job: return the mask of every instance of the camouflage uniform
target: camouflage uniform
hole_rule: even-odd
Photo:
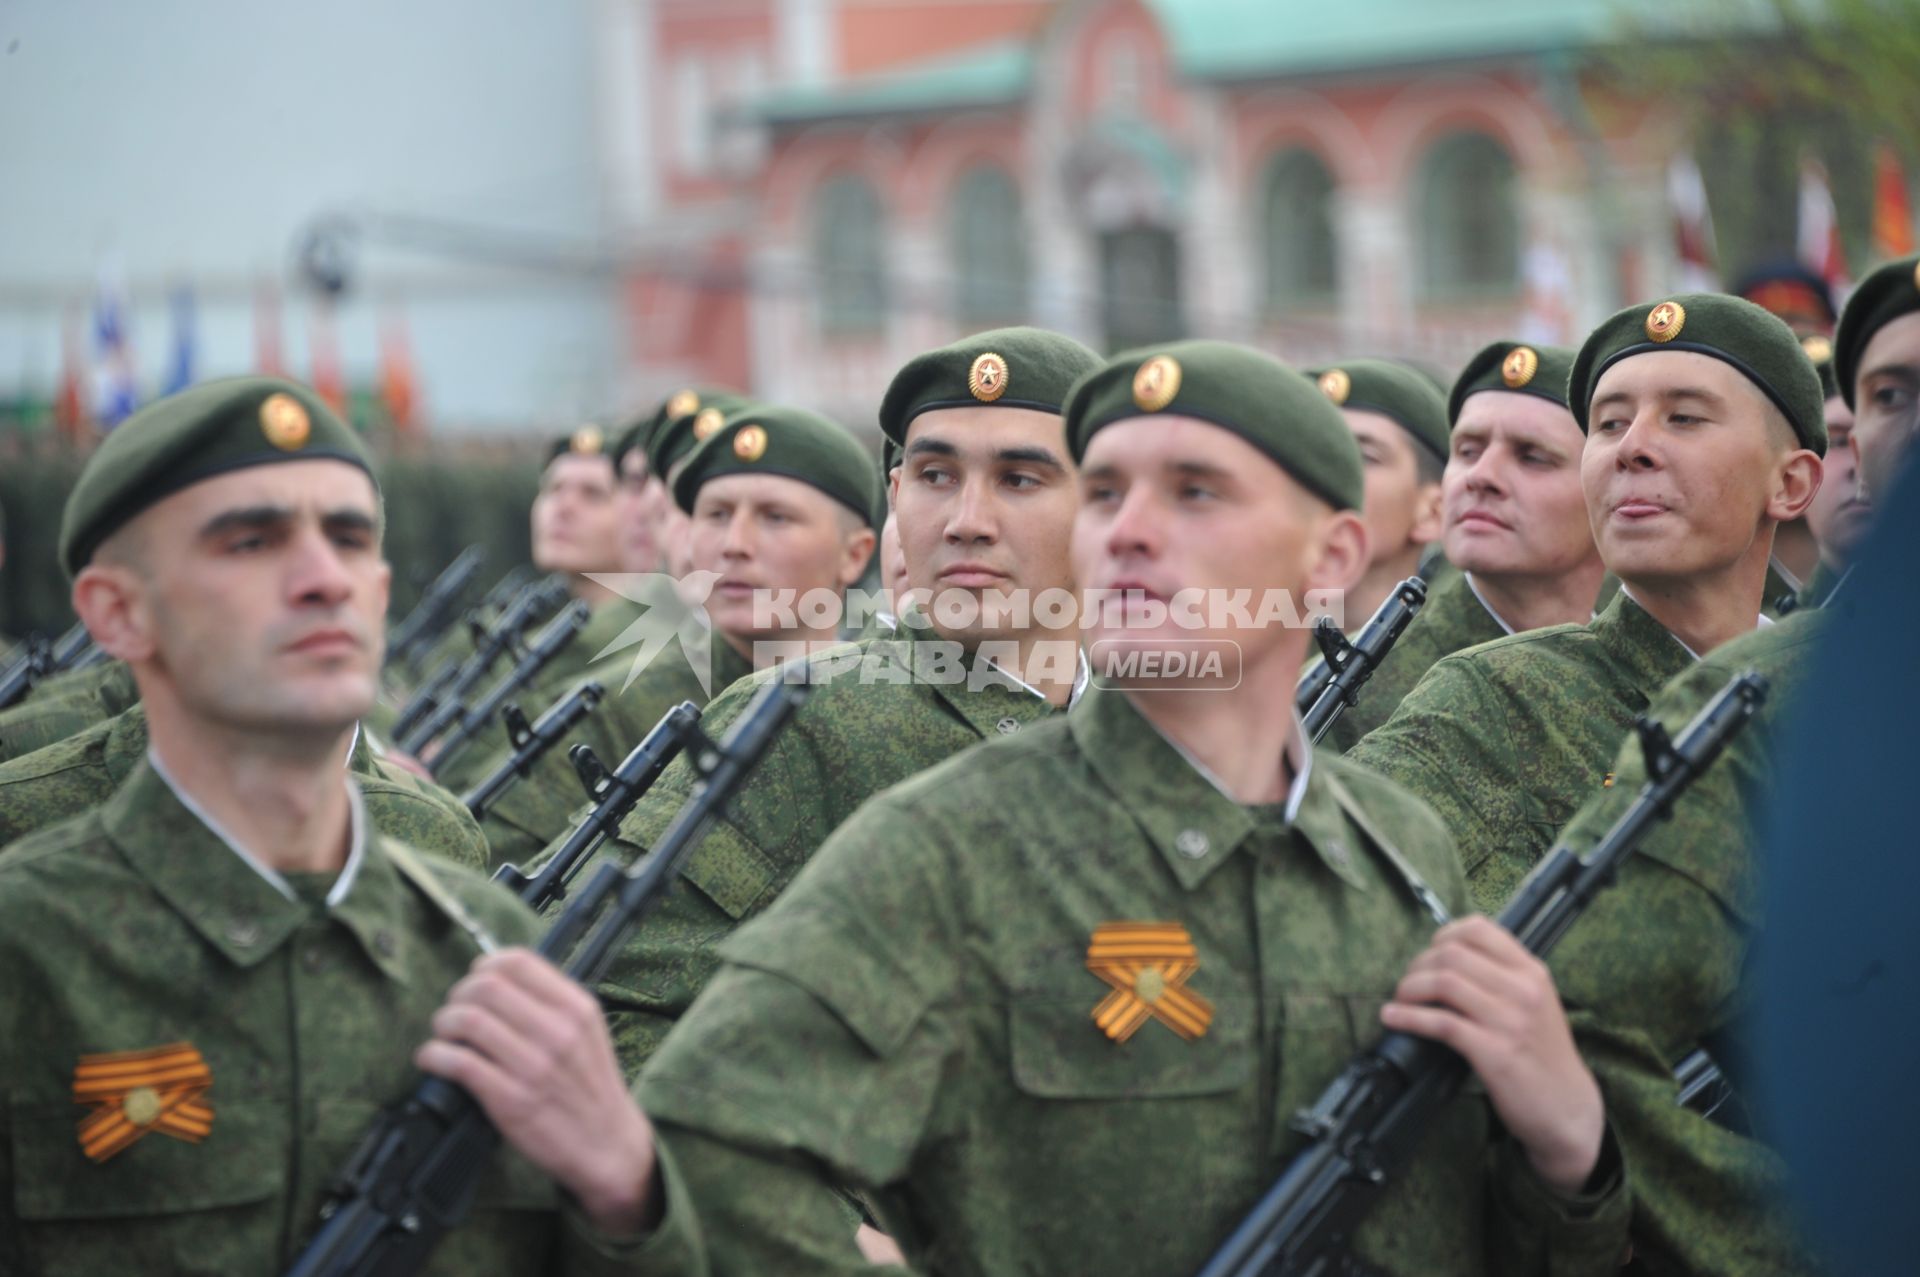
[[[573,743],[588,744],[609,770],[617,765],[673,707],[686,700],[703,707],[710,697],[678,643],[668,643],[623,691],[633,654],[624,651],[588,668],[585,678],[600,681],[607,696],[567,739],[549,751],[526,777],[515,783],[487,813],[485,827],[494,863],[525,863],[545,846],[568,832],[587,801],[568,756]],[[709,639],[711,658],[709,686],[715,694],[752,672],[749,662],[716,635]],[[489,774],[508,757],[504,751],[494,755],[474,775],[474,784]]]
[[[947,682],[939,660],[958,651],[928,631],[903,625],[898,637],[845,645],[810,659],[806,670],[820,685],[765,756],[747,786],[690,858],[679,879],[626,943],[597,990],[609,1009],[616,1045],[631,1077],[698,993],[717,966],[713,948],[742,921],[765,909],[841,822],[872,795],[984,739],[1013,734],[1054,711],[1049,702],[976,661],[957,684]],[[684,759],[673,764],[600,853],[628,863],[664,830],[690,793],[691,772]],[[716,737],[730,725],[768,676],[763,674],[734,684],[708,705],[702,728]],[[830,669],[860,660],[861,669],[832,676]]]
[[[1647,711],[1675,734],[1735,675],[1752,668],[1769,677],[1771,693],[1756,717],[1660,824],[1556,951],[1550,963],[1564,998],[1593,1014],[1607,1029],[1583,1033],[1582,1044],[1606,1094],[1609,1116],[1634,1177],[1634,1248],[1646,1271],[1710,1275],[1799,1274],[1817,1271],[1791,1228],[1781,1197],[1782,1167],[1767,1146],[1677,1105],[1671,1068],[1703,1043],[1726,1065],[1734,1062],[1725,1049],[1746,1008],[1750,947],[1761,923],[1754,818],[1773,789],[1771,767],[1777,728],[1811,666],[1822,629],[1831,619],[1809,611],[1727,643],[1667,685]],[[1631,739],[1616,757],[1614,787],[1585,805],[1565,832],[1569,843],[1582,849],[1599,840],[1647,780],[1640,745]]]
[[[1438,661],[1386,724],[1358,743],[1347,756],[1404,785],[1438,811],[1460,850],[1478,910],[1494,913],[1549,846],[1574,811],[1608,785],[1612,760],[1634,717],[1645,710],[1651,694],[1694,661],[1685,647],[1624,592],[1591,624],[1547,627],[1488,643]]]
[[[33,832],[102,806],[139,767],[149,746],[144,707],[136,707],[60,742],[0,766],[0,848]],[[452,795],[374,757],[365,732],[361,732],[347,763],[359,782],[370,819],[380,833],[458,863],[484,869],[488,860],[486,841],[468,811]]]
[[[138,702],[139,693],[129,668],[123,662],[114,661],[48,680],[35,689],[34,697],[0,714],[0,764],[67,738],[125,711]]]
[[[1433,927],[1406,879],[1416,873],[1453,906],[1466,894],[1446,833],[1421,804],[1328,751],[1315,754],[1287,804],[1244,807],[1222,794],[1117,693],[1094,691],[1073,712],[933,768],[867,805],[835,835],[772,910],[721,946],[727,964],[646,1069],[636,1090],[688,1192],[668,1202],[664,1230],[703,1237],[716,1274],[864,1272],[820,1175],[864,1190],[921,1271],[945,1274],[1193,1272],[1303,1144],[1287,1123],[1378,1030],[1377,1011]],[[1448,1107],[1411,1165],[1356,1233],[1356,1252],[1388,1274],[1611,1273],[1624,1249],[1628,1201],[1615,1173],[1597,1195],[1562,1202],[1534,1178],[1517,1147],[1494,1136],[1485,1097],[1474,1091]],[[1092,1018],[1110,987],[1087,968],[1094,931],[1121,919],[1184,927],[1198,952],[1186,992],[1211,1002],[1211,1021],[1192,1039],[1148,1018],[1127,1041],[1109,1040]]]
[[[1845,568],[1834,568],[1827,560],[1822,559],[1797,597],[1795,606],[1802,609],[1823,607],[1828,598],[1845,575]]]
[[[479,950],[475,940],[397,869],[393,842],[365,834],[357,868],[337,875],[295,875],[282,893],[187,810],[157,772],[143,761],[105,805],[15,845],[0,863],[0,1050],[0,1271],[60,1275],[269,1273],[282,1270],[317,1225],[321,1195],[379,1109],[412,1084],[411,1047],[429,1036],[429,1019]],[[482,1187],[475,1217],[445,1240],[424,1272],[541,1273],[576,1255],[584,1271],[596,1266],[563,1221],[552,1181],[517,1156],[503,1153]],[[76,1067],[89,1057],[179,1044],[198,1052],[210,1072],[210,1128],[198,1142],[176,1137],[156,1117],[156,1088],[135,1088],[102,1106],[155,1125],[97,1162],[82,1150],[80,1122],[92,1111],[75,1101]],[[500,942],[530,942],[538,924],[517,902],[464,870],[438,863],[431,872]]]
[[[1433,582],[1427,602],[1359,694],[1357,702],[1346,709],[1322,741],[1324,745],[1344,754],[1368,733],[1384,723],[1432,665],[1452,653],[1511,633],[1475,595],[1464,572],[1448,569]]]

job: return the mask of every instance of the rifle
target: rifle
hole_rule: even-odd
[[[502,712],[510,744],[509,757],[463,797],[462,802],[479,821],[512,784],[528,775],[535,764],[595,708],[604,694],[604,688],[597,682],[589,681],[578,686],[568,695],[550,707],[530,725],[517,704],[505,705]]]
[[[0,710],[12,706],[25,698],[36,683],[53,671],[52,654],[44,637],[34,633],[21,641],[19,652],[9,662],[4,672],[0,674]]]
[[[506,700],[531,682],[573,640],[591,619],[592,609],[585,602],[576,600],[563,609],[534,639],[511,669],[471,709],[464,709],[460,701],[449,698],[412,735],[424,748],[427,743],[440,740],[427,767],[435,777],[485,726]]]
[[[1703,1048],[1696,1048],[1681,1060],[1673,1071],[1678,1090],[1677,1102],[1682,1107],[1691,1109],[1708,1118],[1716,1118],[1734,1098],[1734,1088],[1715,1060]]]
[[[411,667],[452,623],[458,599],[471,585],[486,557],[484,548],[477,543],[465,548],[430,584],[409,613],[390,634],[384,665]]]
[[[1357,701],[1358,694],[1427,601],[1427,582],[1416,575],[1401,582],[1371,617],[1355,639],[1349,642],[1328,617],[1318,620],[1313,633],[1323,652],[1324,662],[1307,673],[1296,692],[1296,704],[1311,691],[1312,698],[1300,712],[1310,742],[1318,744],[1345,710]]]
[[[399,1277],[420,1268],[444,1233],[462,1222],[470,1211],[476,1186],[489,1167],[500,1136],[476,1101],[462,1088],[438,1077],[420,1077],[407,1097],[377,1119],[329,1193],[320,1228],[287,1271],[287,1277]],[[565,973],[589,988],[596,983],[617,946],[669,885],[685,857],[699,841],[795,711],[807,691],[805,685],[775,681],[762,690],[720,743],[695,733],[688,756],[697,776],[695,788],[650,852],[629,871],[607,862],[536,947],[539,954],[558,962],[566,954]],[[607,914],[589,934],[586,929],[604,905]]]
[[[94,643],[84,624],[77,623],[56,640],[51,650],[48,675],[78,671],[107,659],[105,652]]]
[[[1435,1116],[1452,1098],[1470,1071],[1464,1059],[1438,1042],[1390,1031],[1353,1059],[1311,1107],[1295,1115],[1291,1127],[1311,1140],[1204,1266],[1199,1277],[1329,1277],[1355,1271],[1347,1246],[1353,1231],[1413,1152]],[[1535,956],[1544,957],[1613,877],[1655,822],[1670,815],[1673,803],[1704,772],[1765,699],[1767,683],[1751,671],[1731,680],[1673,742],[1661,725],[1643,717],[1634,724],[1645,756],[1648,779],[1630,806],[1583,859],[1564,842],[1557,844],[1518,889],[1498,919]]]
[[[530,583],[516,595],[511,604],[488,625],[469,614],[475,640],[474,649],[463,659],[450,659],[424,683],[403,708],[390,736],[401,749],[413,754],[432,737],[416,740],[414,734],[418,726],[446,702],[457,702],[467,697],[501,655],[516,646],[522,633],[554,612],[564,603],[568,591],[564,581],[555,576]]]

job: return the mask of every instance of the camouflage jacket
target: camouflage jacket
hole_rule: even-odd
[[[1427,602],[1359,694],[1357,701],[1345,710],[1321,743],[1343,754],[1368,733],[1384,723],[1434,663],[1451,653],[1505,636],[1509,631],[1476,597],[1464,572],[1448,569],[1433,584]]]
[[[1757,716],[1676,805],[1671,820],[1658,824],[1550,960],[1564,999],[1585,1008],[1606,1026],[1606,1046],[1597,1031],[1582,1042],[1607,1096],[1609,1116],[1633,1176],[1635,1253],[1649,1272],[1725,1277],[1816,1272],[1788,1221],[1779,1160],[1765,1145],[1677,1105],[1671,1067],[1696,1046],[1708,1045],[1725,1066],[1746,1004],[1750,948],[1760,925],[1756,819],[1773,789],[1771,765],[1778,729],[1813,661],[1824,618],[1808,611],[1728,643],[1666,685],[1647,711],[1675,735],[1734,675],[1753,668],[1770,679],[1771,693]],[[1594,844],[1632,801],[1647,778],[1639,743],[1629,739],[1614,761],[1615,784],[1582,807],[1564,835],[1577,848]]]
[[[75,735],[136,705],[140,695],[126,664],[115,661],[47,680],[36,688],[33,698],[0,714],[0,764]]]
[[[0,1271],[43,1275],[272,1273],[282,1270],[317,1225],[322,1194],[380,1108],[406,1092],[416,1075],[410,1056],[447,992],[479,951],[476,941],[400,871],[385,838],[365,837],[357,864],[335,876],[294,876],[281,891],[189,812],[145,762],[103,806],[15,845],[0,863],[0,1069]],[[447,1237],[423,1272],[516,1274],[603,1267],[562,1223],[557,1191],[543,1174],[514,1154],[501,1153],[480,1190],[475,1216]],[[430,871],[499,942],[527,943],[538,924],[517,902],[463,869],[437,862]],[[141,1082],[143,1065],[101,1057],[161,1048],[206,1068],[202,1093]],[[88,1069],[110,1075],[83,1105],[75,1097]]]
[[[686,700],[704,708],[711,696],[752,672],[748,662],[716,635],[710,639],[709,693],[676,642],[667,646],[625,687],[632,655],[624,652],[590,666],[584,678],[600,681],[606,693],[596,710],[577,727],[569,739],[551,749],[527,775],[508,789],[488,812],[483,824],[495,863],[525,863],[549,843],[566,835],[587,802],[568,754],[573,744],[587,744],[607,768],[615,768],[671,708]],[[506,750],[490,756],[469,784],[476,784],[509,758]]]
[[[1685,647],[1624,592],[1591,624],[1546,627],[1487,643],[1439,660],[1385,724],[1349,750],[1349,757],[1393,779],[1430,804],[1445,822],[1460,850],[1478,910],[1495,912],[1580,806],[1611,783],[1612,760],[1633,719],[1660,687],[1694,661]]]
[[[0,766],[0,848],[33,832],[102,806],[142,763],[149,743],[144,708],[137,706],[57,743]],[[361,732],[347,765],[358,779],[371,823],[381,834],[476,869],[487,866],[487,843],[469,813],[452,795],[374,757],[365,732]]]
[[[844,645],[808,660],[805,671],[817,688],[772,747],[724,816],[690,858],[678,881],[626,943],[598,990],[608,1007],[618,1049],[631,1077],[698,992],[716,967],[714,947],[743,920],[765,909],[841,822],[872,795],[987,738],[1009,735],[1054,712],[1050,703],[981,662],[959,663],[958,649],[926,631],[903,627],[899,637]],[[692,774],[684,758],[670,767],[599,854],[628,862],[663,831],[690,793]],[[734,683],[707,706],[702,729],[718,738],[751,700],[767,673]]]
[[[1410,889],[1415,875],[1456,908],[1466,889],[1446,833],[1428,811],[1390,784],[1321,750],[1287,804],[1242,807],[1213,786],[1118,693],[1092,691],[1073,712],[935,767],[871,802],[842,827],[770,911],[721,946],[726,965],[644,1071],[637,1092],[688,1187],[664,1226],[701,1236],[717,1273],[848,1274],[863,1270],[820,1177],[861,1188],[921,1272],[1191,1274],[1304,1144],[1288,1123],[1378,1031],[1377,1011],[1435,924]],[[1595,1197],[1561,1202],[1533,1177],[1517,1147],[1495,1137],[1483,1095],[1457,1097],[1355,1236],[1357,1255],[1386,1274],[1611,1273],[1624,1249],[1627,1198],[1617,1176]],[[1095,974],[1094,937],[1122,922],[1148,922],[1192,945],[1192,958],[1126,963]],[[1135,1030],[1114,1039],[1096,1023],[1096,1009],[1117,1005]]]

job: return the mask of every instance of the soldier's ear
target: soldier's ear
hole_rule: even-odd
[[[1366,528],[1358,514],[1352,511],[1334,511],[1327,517],[1321,528],[1317,555],[1309,570],[1306,588],[1311,591],[1346,591],[1359,582],[1368,565],[1370,553]]]
[[[1823,463],[1817,454],[1808,449],[1796,449],[1786,455],[1775,472],[1773,488],[1768,501],[1766,513],[1778,522],[1788,522],[1802,517],[1813,501],[1823,479]]]
[[[73,608],[95,642],[112,657],[129,663],[149,659],[155,650],[151,608],[147,602],[146,583],[141,573],[126,563],[96,561],[84,567],[74,580],[70,597]]]

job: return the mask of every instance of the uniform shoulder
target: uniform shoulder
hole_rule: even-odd
[[[1700,663],[1701,668],[1729,676],[1752,666],[1764,673],[1796,666],[1827,636],[1829,619],[1816,609],[1795,612],[1770,625],[1765,625],[1729,641],[1708,654]]]
[[[936,820],[981,810],[983,804],[1004,808],[1045,801],[1047,795],[1055,793],[1066,769],[1071,768],[1080,753],[1071,733],[1068,714],[1058,714],[1022,728],[1016,735],[984,740],[923,769],[869,800],[869,804],[912,809],[918,818]]]
[[[426,868],[448,893],[467,909],[498,938],[510,944],[530,943],[538,937],[543,927],[538,917],[510,891],[469,865],[453,862],[422,847],[418,843],[382,835],[381,845],[391,859],[409,858]]]
[[[113,726],[113,720],[93,723],[76,733],[0,764],[0,794],[7,785],[40,779],[77,768],[103,767],[107,743]]]
[[[1313,767],[1322,769],[1350,795],[1366,819],[1437,882],[1458,873],[1452,837],[1439,815],[1423,800],[1396,781],[1369,766],[1320,747],[1314,751]]]
[[[83,812],[38,829],[0,849],[0,913],[9,908],[31,908],[39,884],[55,883],[70,871],[82,868],[116,871],[123,866],[101,824],[98,809]]]

